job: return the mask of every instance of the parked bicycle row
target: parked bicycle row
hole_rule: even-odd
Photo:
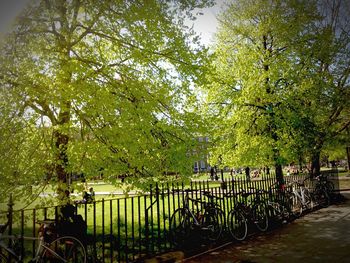
[[[243,240],[251,233],[258,231],[265,231],[277,224],[292,220],[313,207],[327,206],[332,200],[333,186],[330,181],[322,177],[312,180],[300,175],[287,177],[284,185],[276,185],[274,176],[250,181],[240,179],[222,182],[220,186],[211,184],[207,181],[195,182],[188,185],[177,183],[151,186],[149,193],[130,197],[96,200],[84,203],[74,203],[70,206],[58,206],[16,211],[9,209],[10,221],[0,229],[0,262],[21,262],[33,257],[35,262],[44,258],[46,262],[64,260],[74,260],[81,262],[131,262],[160,253],[170,251],[180,246],[184,251],[206,249],[203,245],[218,245],[230,239]],[[4,216],[0,223],[6,223]]]
[[[300,216],[306,211],[311,210],[317,207],[325,207],[329,205],[333,194],[334,186],[326,177],[319,176],[314,179],[307,178],[300,181],[296,180],[283,184],[274,183],[266,189],[261,189],[254,187],[226,189],[219,195],[207,190],[201,190],[200,194],[201,198],[193,198],[198,190],[188,189],[183,190],[182,206],[175,210],[170,219],[170,240],[176,246],[181,246],[185,245],[189,242],[209,243],[218,241],[225,232],[229,233],[232,238],[236,240],[241,241],[245,239],[249,233],[255,229],[262,232],[266,231],[274,225],[288,222]]]

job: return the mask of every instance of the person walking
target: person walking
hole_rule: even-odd
[[[245,169],[246,179],[249,183],[250,181],[250,168],[247,166]]]

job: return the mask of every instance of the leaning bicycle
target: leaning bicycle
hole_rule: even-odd
[[[311,193],[309,189],[305,184],[305,181],[309,178],[305,178],[302,183],[297,182],[299,181],[294,181],[289,184],[292,205],[291,204],[293,216],[294,215],[298,217],[302,215],[303,211],[312,209],[315,205],[315,202]]]
[[[291,198],[290,194],[286,191],[285,190],[285,186],[277,183],[273,183],[269,188],[268,191],[264,191],[268,194],[267,204],[267,208],[269,219],[272,223],[284,223],[289,221],[291,217],[292,214],[291,209]]]
[[[3,225],[0,225],[0,263],[13,263],[11,262],[21,263],[24,261],[24,257],[16,248],[20,242],[23,242],[24,240],[37,241],[38,245],[35,255],[29,262],[42,263],[65,263],[69,262],[84,263],[86,262],[86,254],[85,249],[80,240],[72,236],[56,236],[56,234],[52,232],[52,222],[41,221],[40,233],[38,237],[29,237],[13,235],[4,235],[5,231],[9,224],[9,222]]]
[[[248,224],[252,224],[256,226],[258,230],[262,231],[266,231],[268,228],[268,220],[267,207],[261,196],[264,192],[261,190],[256,190],[251,187],[250,192],[248,192],[242,188],[238,193],[229,193],[225,196],[230,197],[235,197],[236,201],[233,209],[229,213],[227,219],[229,231],[233,238],[239,241],[243,240],[247,237],[248,231]],[[251,195],[252,197],[250,201],[248,199]]]
[[[330,197],[333,191],[334,187],[334,185],[329,181],[325,178],[322,176],[320,175],[315,178],[316,182],[313,192],[313,195],[315,199],[320,206],[321,207],[327,207],[329,206],[331,201],[331,197]]]
[[[185,244],[198,234],[202,241],[207,241],[212,242],[216,241],[220,238],[222,231],[222,222],[223,212],[214,201],[214,197],[208,190],[201,193],[210,200],[208,202],[192,198],[189,196],[189,192],[194,192],[188,189],[184,190],[185,194],[183,200],[183,206],[175,210],[170,219],[170,239],[174,246],[181,246]],[[197,209],[190,209],[190,202],[197,206]]]

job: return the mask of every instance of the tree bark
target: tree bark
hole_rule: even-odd
[[[56,148],[57,152],[56,157],[56,162],[55,169],[58,181],[62,183],[67,183],[67,176],[66,167],[68,163],[67,148],[69,139],[68,136],[58,131],[55,131],[54,134],[56,142],[55,143]]]
[[[318,176],[320,173],[320,151],[318,150],[312,153],[311,168],[311,175],[310,173],[311,178]]]
[[[347,146],[346,151],[347,149],[347,155],[348,167],[348,171],[350,171],[350,146]]]
[[[276,179],[279,186],[283,185],[284,183],[283,173],[282,166],[281,164],[276,164],[275,167]]]

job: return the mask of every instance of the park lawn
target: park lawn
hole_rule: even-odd
[[[150,209],[151,199],[149,196],[143,195],[125,198],[122,194],[116,198],[110,198],[109,196],[97,195],[95,204],[77,204],[78,213],[86,220],[88,228],[88,234],[92,235],[95,234],[101,245],[102,240],[102,236],[107,235],[119,237],[119,244],[130,244],[137,246],[144,246],[145,235],[147,227],[146,222],[146,213],[148,218],[148,231],[150,235],[165,235],[164,230],[160,231],[158,227],[165,230],[169,229],[170,218],[175,209],[182,205],[182,194],[176,195],[166,194],[162,199],[161,195],[158,206],[156,202]],[[44,219],[44,209],[29,210],[29,209],[24,211],[24,234],[31,236],[36,235],[38,230],[38,226],[33,219],[37,220]],[[21,233],[20,224],[20,219],[21,215],[18,211],[15,217],[17,223],[14,227],[14,231],[19,234]],[[340,180],[340,189],[350,189],[350,180]],[[53,207],[46,208],[46,214],[48,218],[54,218],[55,211]],[[208,182],[210,187],[219,186],[220,182]],[[97,189],[105,190],[107,186],[100,184]],[[265,188],[264,184],[260,184],[256,181],[257,186]],[[135,240],[143,240],[142,243],[134,244]],[[196,188],[199,189],[199,183],[194,181],[193,185],[197,183]],[[237,185],[237,189],[244,185]],[[155,201],[154,196],[151,201]]]

